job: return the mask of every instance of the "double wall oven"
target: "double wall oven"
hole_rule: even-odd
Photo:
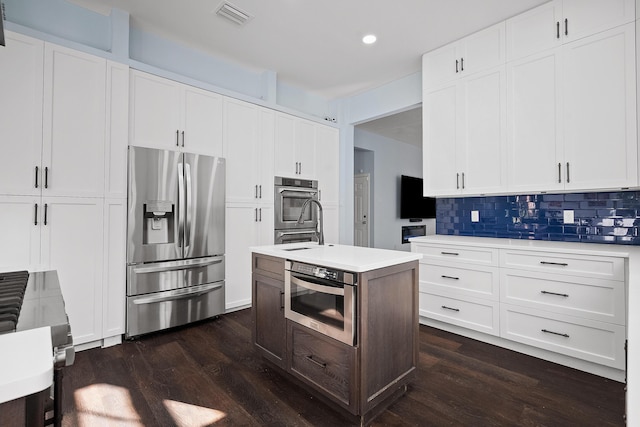
[[[274,200],[274,240],[275,244],[311,241],[317,239],[317,233],[318,217],[316,209],[308,207],[300,218],[303,206],[306,200],[311,199],[318,200],[318,182],[314,180],[308,180],[293,178],[275,177]]]

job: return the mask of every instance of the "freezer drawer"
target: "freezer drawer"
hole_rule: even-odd
[[[127,295],[132,296],[178,289],[225,280],[225,260],[224,256],[202,258],[130,265],[127,269]]]
[[[225,282],[221,281],[197,286],[127,298],[127,327],[125,333],[126,338],[181,325],[215,316],[223,313],[225,304]]]

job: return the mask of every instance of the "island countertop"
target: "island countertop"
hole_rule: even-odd
[[[251,247],[251,251],[255,253],[318,265],[359,273],[421,259],[423,254],[418,253],[383,249],[334,244],[319,245],[315,242],[303,242],[286,244]]]

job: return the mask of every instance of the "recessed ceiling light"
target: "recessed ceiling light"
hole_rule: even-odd
[[[377,38],[375,35],[371,34],[370,34],[363,37],[362,42],[365,44],[372,44],[376,42]]]

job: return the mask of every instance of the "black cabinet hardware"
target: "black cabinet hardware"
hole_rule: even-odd
[[[48,208],[48,204],[45,203],[44,208],[44,225],[47,225],[47,216]]]
[[[558,183],[561,183],[561,163],[558,163]]]
[[[444,255],[452,255],[457,256],[460,254],[458,253],[450,252],[446,252],[442,251],[441,254]]]
[[[461,309],[453,308],[446,306],[442,305],[441,307],[444,309],[452,311],[459,312],[460,310]]]
[[[179,146],[179,130],[176,130],[176,146]]]
[[[540,264],[547,265],[567,266],[568,266],[568,263],[551,262],[545,261],[540,261]]]
[[[324,369],[327,367],[327,364],[318,361],[313,358],[313,355],[309,355],[304,357],[308,358],[306,359],[308,360],[314,364]]]
[[[464,71],[464,58],[461,58],[460,60],[461,68],[461,72]]]
[[[459,62],[456,58],[456,65],[455,70],[456,68],[456,73],[460,72],[459,71],[458,66]]]
[[[442,278],[455,280],[459,280],[459,278],[458,277],[443,275],[441,275]]]
[[[182,131],[182,147],[186,146],[185,145],[185,133],[186,132]]]
[[[571,337],[569,335],[565,333],[561,333],[552,331],[545,329],[541,329],[542,332],[545,333],[561,336],[567,338]]]
[[[34,206],[34,225],[37,225],[38,223],[38,206],[37,202]]]
[[[565,297],[569,297],[569,295],[567,294],[553,292],[542,290],[541,293],[543,294],[559,296]]]
[[[557,39],[561,38],[560,37],[560,23],[558,20],[556,23],[556,27]]]
[[[567,179],[567,183],[570,183],[570,165],[568,161],[566,164]]]
[[[35,168],[35,188],[38,188],[38,182],[39,168],[37,165]]]
[[[565,18],[565,36],[568,36],[568,20],[569,19]]]
[[[45,189],[48,188],[48,167],[45,167],[45,172],[44,183],[44,187]]]

